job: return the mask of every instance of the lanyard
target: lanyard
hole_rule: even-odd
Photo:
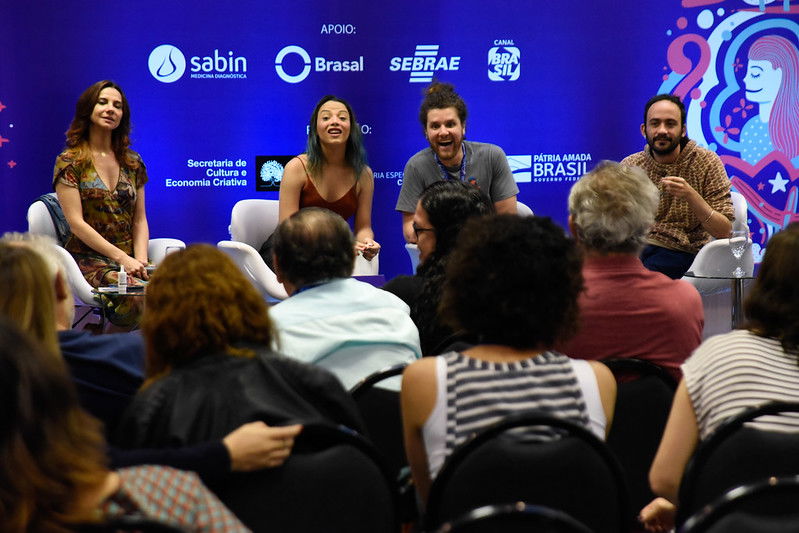
[[[467,157],[465,147],[465,143],[462,142],[462,159],[459,170],[459,177],[461,182],[466,182],[466,177]],[[451,175],[443,164],[435,151],[433,151],[436,162],[440,168],[444,180],[448,180],[452,179]]]

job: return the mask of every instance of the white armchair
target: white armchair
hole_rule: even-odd
[[[517,214],[521,216],[534,216],[533,210],[527,205],[517,200],[516,204],[517,208]]]
[[[231,240],[217,242],[217,247],[229,255],[265,297],[278,300],[282,300],[288,297],[284,287],[278,282],[275,273],[266,265],[257,250],[274,231],[278,224],[279,204],[278,200],[256,199],[245,199],[237,202],[232,208],[229,229]],[[379,264],[378,256],[368,261],[358,254],[356,258],[353,275],[377,275]]]
[[[730,251],[728,238],[712,240],[703,246],[697,254],[689,270],[696,275],[705,276],[729,276],[739,264]],[[702,279],[691,277],[684,277],[683,279],[693,284],[701,294],[712,294],[730,290],[730,282],[726,279]],[[734,210],[733,230],[748,230],[747,218],[748,206],[745,198],[739,193],[732,190],[731,194]],[[741,263],[745,276],[752,276],[754,271],[754,263],[751,245],[745,252],[742,258]]]
[[[217,247],[231,257],[245,275],[250,280],[266,299],[281,300],[286,299],[288,295],[283,285],[277,281],[276,275],[266,264],[256,249],[247,243],[230,240],[226,240],[217,242]]]
[[[61,246],[57,246],[57,250],[64,266],[73,295],[76,300],[76,305],[80,305],[99,309],[92,287],[81,273],[77,263],[71,254]],[[28,229],[29,233],[49,235],[58,243],[58,238],[55,225],[48,209],[42,201],[37,200],[30,205],[27,213]],[[149,239],[148,248],[148,257],[150,262],[157,265],[163,258],[168,247],[174,247],[185,248],[185,244],[182,240],[170,238]],[[55,192],[50,194],[55,196]]]
[[[282,284],[278,282],[275,274],[266,264],[258,253],[258,249],[274,231],[278,224],[278,200],[247,199],[236,202],[231,211],[231,221],[228,229],[232,240],[224,240],[217,243],[217,247],[231,257],[241,270],[262,294],[266,299],[282,300],[288,297],[287,293]]]

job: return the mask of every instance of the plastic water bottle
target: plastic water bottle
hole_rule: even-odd
[[[118,276],[118,294],[126,294],[127,290],[127,274],[124,268],[124,265],[120,265],[120,270]]]

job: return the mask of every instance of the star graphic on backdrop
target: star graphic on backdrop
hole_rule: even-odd
[[[0,104],[0,111],[1,111],[7,107],[8,106],[5,106],[1,101]]]
[[[8,164],[8,167],[13,169],[17,164],[15,161],[11,160],[12,161],[8,161],[7,166]]]
[[[759,182],[757,186],[758,190],[763,190],[765,188],[765,184],[763,182]]]
[[[0,135],[0,148],[6,142],[10,142],[10,139],[5,138]]]
[[[777,173],[774,179],[768,180],[768,182],[772,184],[772,194],[779,191],[787,192],[785,185],[790,181],[783,178],[782,177],[780,172]]]

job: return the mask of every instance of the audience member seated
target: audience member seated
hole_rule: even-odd
[[[419,331],[422,353],[427,356],[439,354],[454,342],[472,341],[453,331],[439,320],[438,309],[447,261],[463,226],[471,217],[493,213],[494,208],[489,198],[475,186],[458,181],[438,181],[427,187],[417,203],[412,225],[420,255],[420,263],[415,276],[402,276],[395,278],[383,287],[403,299],[411,307],[411,316]]]
[[[569,226],[584,254],[583,275],[586,289],[579,297],[580,317],[576,335],[558,347],[564,353],[579,359],[636,358],[648,360],[667,369],[679,381],[680,375],[679,366],[700,343],[704,321],[701,298],[695,288],[685,281],[674,280],[644,267],[639,257],[654,219],[659,197],[657,188],[641,169],[604,161],[572,186],[569,198]]]
[[[55,358],[61,358],[55,325],[62,313],[68,313],[64,301],[72,302],[62,264],[51,239],[38,235],[7,234],[0,241],[0,315],[11,319],[24,331],[40,342]],[[206,481],[222,479],[232,471],[246,471],[282,464],[286,457],[285,438],[295,435],[299,428],[272,428],[260,421],[243,425],[220,440],[209,441],[190,447],[171,450],[142,449],[132,450],[120,450],[112,447],[108,450],[113,467],[132,466],[144,464],[162,464],[195,471]],[[99,335],[83,345],[87,349],[77,355],[93,370],[84,372],[82,365],[72,366],[73,378],[79,381],[79,396],[83,408],[93,415],[102,414],[114,427],[132,397],[125,389],[105,389],[116,373],[122,373],[113,359],[97,360],[97,365],[92,365],[98,355],[88,350],[99,347],[107,354],[107,346],[115,346],[117,335]],[[94,396],[80,394],[86,387],[101,389],[109,394]]]
[[[556,342],[573,330],[577,316],[577,298],[582,288],[580,254],[573,242],[549,218],[497,215],[467,222],[447,266],[440,309],[446,322],[480,339],[481,343],[467,350],[423,359],[408,366],[403,375],[401,398],[406,451],[414,480],[422,502],[426,501],[430,484],[453,449],[484,428],[514,412],[535,409],[579,423],[604,439],[612,418],[616,389],[615,381],[608,368],[598,362],[573,360],[550,349]]]
[[[799,272],[799,224],[794,223],[770,239],[758,276],[745,303],[745,310],[748,321],[745,328],[710,338],[701,345],[682,367],[684,377],[678,388],[666,428],[650,472],[650,482],[654,493],[660,496],[641,511],[641,516],[649,531],[665,531],[673,527],[679,486],[686,466],[700,440],[707,438],[724,420],[748,408],[774,401],[798,402],[799,398]],[[799,421],[791,417],[764,417],[748,424],[762,430],[799,432]]]
[[[335,377],[325,370],[284,357],[270,350],[274,335],[266,304],[258,292],[225,254],[208,245],[195,245],[166,257],[152,277],[147,289],[147,308],[141,324],[147,351],[145,385],[132,402],[120,426],[117,442],[127,447],[165,447],[195,444],[222,437],[243,423],[259,420],[271,425],[285,425],[291,422],[327,421],[362,430],[362,423],[354,403]],[[300,428],[296,426],[282,441],[287,455]]]
[[[68,366],[77,389],[81,406],[102,421],[108,436],[112,435],[121,414],[142,383],[144,372],[144,344],[139,332],[93,335],[87,331],[70,329],[74,318],[74,301],[64,268],[54,248],[55,242],[45,236],[29,234],[6,233],[1,240],[7,243],[23,243],[39,255],[45,262],[49,270],[51,281],[48,286],[49,291],[54,289],[55,304],[53,317],[61,353]],[[35,306],[34,310],[40,310],[42,306]]]
[[[290,297],[272,308],[270,314],[278,333],[277,349],[287,356],[330,369],[348,389],[372,373],[388,366],[413,360],[421,355],[418,331],[409,315],[409,308],[397,297],[363,282],[350,278],[354,261],[353,236],[346,222],[333,212],[320,208],[304,208],[280,223],[274,234],[274,267],[279,281],[283,283]]]
[[[122,516],[142,516],[165,522],[191,532],[240,532],[248,531],[200,481],[195,474],[162,466],[148,465],[112,471],[106,467],[105,446],[100,423],[81,409],[64,364],[52,351],[37,343],[4,318],[0,319],[0,449],[5,471],[0,478],[0,519],[3,531],[29,531],[44,532],[67,531],[69,526],[79,522],[98,522]]]
[[[354,218],[355,252],[362,254],[365,259],[371,260],[379,253],[380,245],[375,241],[371,223],[371,216],[374,188],[374,175],[368,164],[360,126],[350,105],[344,100],[332,95],[328,95],[319,100],[313,111],[309,122],[306,153],[298,155],[287,163],[280,183],[279,206],[279,223],[304,207],[320,207],[329,209],[347,220]],[[274,270],[272,262],[273,237],[269,237],[259,251],[267,265]]]

